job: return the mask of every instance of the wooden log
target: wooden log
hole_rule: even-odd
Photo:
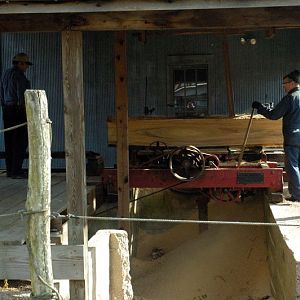
[[[57,280],[67,279],[74,280],[83,280],[84,278],[83,245],[61,245],[59,246],[51,246],[52,264],[50,260],[50,266],[53,267],[53,277]],[[21,280],[26,280],[30,279],[29,266],[29,256],[26,246],[0,246],[0,279]]]
[[[57,14],[53,13],[19,14],[4,14],[0,15],[0,28],[2,32],[59,31],[63,31],[68,28],[73,30],[84,31],[130,30],[141,30],[192,29],[203,30],[207,32],[211,29],[218,29],[223,32],[228,29],[237,28],[244,28],[248,30],[263,29],[271,27],[278,28],[295,28],[300,27],[300,6],[295,7],[242,8],[230,9],[211,9],[169,10],[134,11],[87,13],[65,13]]]
[[[170,119],[166,118],[140,119],[131,118],[128,123],[128,133],[129,145],[146,146],[156,141],[160,141],[165,143],[169,146],[179,146],[192,145],[200,147],[229,146],[242,146],[249,119],[214,118],[198,119]],[[283,140],[281,130],[281,120],[268,120],[264,118],[258,119],[254,118],[247,142],[247,146],[282,146]],[[107,121],[108,131],[108,144],[115,145],[117,141],[116,134],[116,125],[114,120]]]
[[[115,95],[116,117],[116,126],[117,148],[117,155],[118,199],[118,217],[129,217],[129,163],[128,140],[128,97],[127,74],[126,38],[125,32],[116,32],[115,35]],[[126,222],[120,222],[120,228],[127,230],[129,233],[129,224]]]
[[[51,152],[50,148],[51,140],[51,128],[48,113],[48,106],[45,91],[26,90],[25,95],[26,109],[28,124],[29,148],[29,169],[28,192],[26,207],[26,211],[38,211],[43,212],[29,215],[27,221],[27,246],[29,254],[30,275],[32,290],[32,294],[37,297],[44,295],[49,295],[49,299],[52,299],[52,289],[48,286],[54,287],[52,266],[51,261],[50,236],[50,220],[51,170]],[[49,286],[44,284],[42,280],[46,282]]]
[[[82,38],[82,32],[63,31],[62,36],[62,59],[63,67],[64,109],[65,131],[66,172],[66,187],[68,203],[67,208],[68,212],[77,215],[86,215],[87,211],[86,180],[85,151],[84,105],[83,86]],[[81,244],[85,245],[84,252],[85,260],[85,279],[87,279],[88,274],[87,243],[88,239],[87,220],[72,219],[69,221],[68,232],[69,244]],[[70,281],[70,295],[71,299],[88,299],[88,286],[86,280],[82,281]]]

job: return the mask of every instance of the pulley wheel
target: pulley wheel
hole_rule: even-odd
[[[177,149],[171,153],[169,160],[169,167],[172,174],[178,179],[182,181],[189,181],[197,178],[203,173],[205,166],[205,159],[203,155],[199,149],[194,146],[186,146]]]

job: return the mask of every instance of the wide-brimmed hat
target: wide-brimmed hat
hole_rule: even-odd
[[[28,55],[24,53],[20,53],[16,54],[13,58],[13,62],[23,62],[27,64],[28,65],[33,65],[32,61],[31,63],[28,56]]]

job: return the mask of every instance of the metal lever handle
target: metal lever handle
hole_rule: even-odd
[[[238,158],[238,168],[239,168],[243,157],[245,148],[248,138],[250,130],[251,125],[252,123],[254,112],[254,108],[252,108],[251,116],[249,121],[248,125],[244,139],[244,140],[241,152]]]

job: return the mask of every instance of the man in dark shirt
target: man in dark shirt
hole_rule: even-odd
[[[26,78],[25,73],[28,68],[32,64],[29,60],[28,56],[24,53],[19,53],[14,56],[12,62],[13,66],[7,70],[5,72],[2,78],[0,88],[0,94],[3,116],[4,128],[8,128],[27,122],[26,115],[24,93],[26,89],[30,89],[30,81]],[[23,126],[4,133],[6,160],[6,164],[7,176],[16,179],[25,177],[22,171],[22,166],[28,144],[27,126]]]
[[[295,70],[283,77],[283,86],[286,93],[287,93],[273,109],[267,108],[259,102],[256,101],[252,103],[252,108],[257,109],[257,112],[269,119],[276,120],[282,117],[283,118],[282,129],[284,139],[285,161],[285,168],[288,178],[288,187],[291,197],[286,198],[287,200],[294,201],[300,201],[300,175],[299,171],[300,163],[300,70]]]

